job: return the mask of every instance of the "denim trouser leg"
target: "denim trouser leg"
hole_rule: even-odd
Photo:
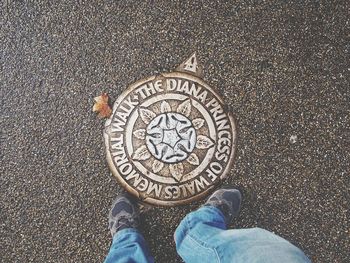
[[[127,228],[119,231],[115,234],[110,250],[105,260],[105,263],[145,263],[154,262],[154,259],[150,255],[148,248],[142,235],[135,229],[131,228]]]
[[[178,253],[186,263],[210,263],[219,262],[250,263],[282,263],[286,263],[290,262],[297,263],[301,263],[310,262],[301,250],[282,238],[268,231],[259,228],[232,230],[226,230],[226,226],[221,211],[214,207],[205,206],[189,214],[183,219],[175,233],[176,248]]]

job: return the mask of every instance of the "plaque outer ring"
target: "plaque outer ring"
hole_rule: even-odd
[[[136,197],[143,203],[159,206],[175,206],[188,204],[201,199],[208,195],[218,185],[227,177],[233,164],[236,154],[237,132],[236,122],[233,116],[232,112],[226,112],[228,118],[229,118],[232,131],[232,143],[230,157],[224,170],[220,176],[220,180],[216,183],[211,185],[204,191],[194,196],[182,200],[170,201],[160,200],[148,197],[141,199],[140,194],[127,183],[119,173],[114,164],[109,149],[109,134],[108,130],[115,112],[120,104],[133,89],[147,82],[154,80],[159,76],[181,78],[181,77],[198,83],[203,86],[211,92],[222,105],[224,105],[222,98],[205,82],[201,79],[193,75],[182,72],[176,72],[163,73],[139,80],[133,83],[118,97],[113,106],[113,111],[111,117],[106,120],[105,127],[103,134],[105,143],[107,162],[112,173],[116,178],[118,182],[123,188]]]

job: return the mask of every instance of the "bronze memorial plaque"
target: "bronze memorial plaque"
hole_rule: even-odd
[[[129,86],[114,103],[112,115],[106,122],[104,135],[108,162],[111,170],[121,185],[129,192],[136,196],[144,202],[157,205],[172,206],[188,203],[206,195],[227,175],[232,165],[236,141],[236,128],[232,113],[224,110],[223,102],[216,92],[200,78],[201,70],[197,63],[196,55],[194,53],[190,58],[180,65],[174,72],[162,74],[143,79]]]

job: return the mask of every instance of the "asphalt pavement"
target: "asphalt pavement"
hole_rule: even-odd
[[[241,215],[231,226],[237,228],[260,227],[270,230],[297,245],[315,262],[349,262],[350,232],[349,212],[350,130],[350,5],[348,1],[37,1],[1,1],[0,6],[0,148],[0,262],[102,262],[107,253],[111,240],[107,225],[107,216],[111,202],[120,191],[120,187],[110,173],[106,160],[102,131],[105,123],[92,112],[93,98],[106,91],[113,102],[128,85],[139,79],[163,72],[171,71],[195,50],[203,67],[205,80],[220,93],[235,116],[238,124],[237,155],[234,166],[224,184],[232,184],[244,189],[244,201]],[[175,251],[173,233],[180,220],[190,211],[199,206],[201,202],[186,206],[170,208],[151,208],[143,217],[142,231],[157,262],[181,262]]]

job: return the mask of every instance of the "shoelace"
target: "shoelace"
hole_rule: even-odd
[[[117,225],[116,231],[118,231],[120,228],[125,227],[134,227],[137,225],[137,221],[134,218],[126,216],[120,216],[117,221],[116,221],[114,225]]]

